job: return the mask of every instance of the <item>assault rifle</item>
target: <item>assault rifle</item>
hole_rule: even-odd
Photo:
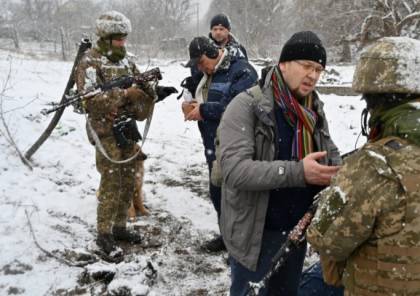
[[[53,107],[49,109],[44,109],[40,112],[44,115],[63,109],[70,105],[77,105],[81,103],[84,99],[87,99],[116,87],[123,89],[126,89],[130,87],[134,84],[140,84],[152,81],[162,80],[162,76],[159,68],[156,67],[149,70],[134,76],[122,76],[116,79],[110,81],[101,85],[96,85],[89,88],[85,92],[72,95],[66,95],[66,100],[62,103],[58,104],[52,103]]]
[[[92,45],[90,39],[84,38],[80,42],[76,56],[65,89],[61,99],[60,103],[66,102],[66,96],[73,87],[75,83],[74,74],[76,68],[80,60],[86,51],[91,48]],[[25,158],[29,160],[32,156],[40,147],[46,140],[50,135],[59,121],[65,109],[61,109],[55,113],[49,124],[45,130],[37,140],[28,150],[25,154]]]
[[[319,200],[319,196],[316,196],[312,204],[302,218],[301,218],[288,235],[288,237],[286,241],[278,251],[272,259],[270,268],[263,278],[258,282],[249,282],[249,286],[246,295],[249,296],[258,296],[260,289],[264,288],[267,284],[273,275],[285,264],[288,257],[300,247],[305,240],[306,231],[310,224],[314,216],[318,206]],[[341,159],[344,159],[349,156],[358,151],[358,148],[341,155]],[[328,165],[336,165],[332,163]]]
[[[255,296],[259,295],[259,291],[266,286],[270,279],[285,263],[289,254],[293,253],[301,246],[305,239],[305,234],[307,229],[310,224],[315,213],[318,205],[319,199],[315,199],[313,203],[304,215],[295,226],[291,232],[290,232],[286,241],[278,251],[272,259],[272,262],[269,270],[263,278],[258,282],[249,282],[249,286],[246,295],[251,296]]]

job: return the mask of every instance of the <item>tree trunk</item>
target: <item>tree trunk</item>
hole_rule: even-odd
[[[14,26],[13,24],[12,33],[14,45],[16,50],[19,50],[20,48],[19,41],[19,37],[18,32],[15,24]]]
[[[65,37],[65,32],[63,27],[61,27],[60,30],[61,43],[62,51],[62,58],[64,61],[68,58],[66,58],[66,54]]]
[[[350,42],[346,41],[348,40],[343,40],[342,43],[342,52],[341,61],[344,62],[351,62],[351,51]]]

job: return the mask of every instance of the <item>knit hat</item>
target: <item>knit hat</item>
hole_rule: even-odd
[[[209,58],[213,59],[217,58],[219,54],[219,50],[217,46],[208,38],[204,36],[199,36],[201,37],[196,37],[190,42],[189,47],[189,53],[190,59],[186,65],[184,66],[187,67],[192,67],[196,65],[200,59],[202,55],[206,55]]]
[[[229,17],[226,15],[222,13],[214,16],[211,20],[210,25],[210,29],[211,29],[215,26],[220,25],[224,27],[229,30],[231,29]]]
[[[325,68],[326,62],[326,51],[323,46],[321,41],[316,34],[310,31],[302,31],[294,34],[292,36],[284,45],[280,56],[279,62],[283,62],[297,60],[308,60],[316,62],[320,64]]]

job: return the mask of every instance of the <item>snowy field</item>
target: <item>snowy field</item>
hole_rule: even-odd
[[[4,126],[0,123],[0,250],[0,295],[101,295],[106,291],[112,295],[228,295],[229,274],[226,262],[227,255],[209,255],[200,251],[199,245],[217,233],[216,216],[207,194],[208,178],[201,140],[196,123],[184,122],[179,102],[174,95],[156,105],[149,134],[143,148],[148,157],[145,163],[145,202],[153,215],[141,218],[130,226],[141,232],[149,243],[149,247],[125,248],[127,255],[124,263],[112,264],[92,258],[90,250],[94,248],[96,217],[96,199],[95,192],[99,182],[99,175],[95,168],[94,148],[86,141],[84,116],[74,113],[71,106],[65,112],[58,126],[32,159],[33,171],[29,170],[20,160],[4,135]],[[35,60],[0,50],[0,91],[6,87],[1,99],[3,117],[21,151],[26,151],[35,141],[47,126],[52,116],[41,116],[40,111],[47,102],[60,100],[72,65],[68,62]],[[329,95],[321,97],[324,102],[332,136],[342,152],[353,150],[360,128],[360,115],[363,105],[359,97],[343,97]],[[177,87],[188,72],[178,61],[170,62],[161,60],[149,65],[138,65],[142,71],[159,65],[164,78],[160,85],[172,85]],[[41,248],[60,258],[65,258],[66,262],[79,263],[82,267],[68,266],[44,253]],[[346,82],[351,81],[352,72],[346,67],[341,74]],[[359,139],[359,146],[365,140]]]

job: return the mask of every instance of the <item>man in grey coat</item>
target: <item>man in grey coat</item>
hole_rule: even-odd
[[[323,105],[314,90],[317,82],[326,64],[326,52],[320,40],[313,32],[307,31],[294,34],[283,47],[278,65],[265,70],[259,86],[253,87],[238,95],[226,109],[219,128],[220,150],[220,162],[223,179],[222,193],[221,230],[230,257],[231,281],[230,296],[245,295],[249,281],[258,282],[268,270],[273,256],[285,241],[289,232],[303,215],[311,204],[315,195],[323,186],[327,186],[341,163],[339,152],[329,135],[328,125],[323,110]],[[286,265],[275,275],[259,295],[296,295],[306,250],[306,243],[302,248],[288,257]]]

